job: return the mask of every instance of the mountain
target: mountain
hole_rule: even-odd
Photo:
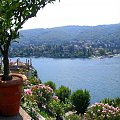
[[[48,44],[54,43],[58,44],[60,43],[72,41],[94,41],[92,42],[99,41],[115,41],[120,43],[120,24],[109,24],[111,25],[107,25],[89,26],[67,26],[51,28],[43,29],[42,28],[38,29],[22,30],[20,32],[20,43],[18,44],[35,44],[50,43]]]

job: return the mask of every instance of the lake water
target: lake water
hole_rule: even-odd
[[[62,85],[64,85],[68,87],[73,91],[77,90],[78,89],[86,89],[90,91],[91,97],[91,103],[99,102],[102,99],[108,97],[112,98],[116,97],[120,97],[120,56],[118,57],[109,58],[101,59],[63,59],[43,58],[32,58],[32,61],[33,65],[37,71],[38,73],[38,75],[42,81],[43,82],[50,80],[56,83],[57,87],[57,88]],[[25,62],[26,58],[20,58],[21,61]]]

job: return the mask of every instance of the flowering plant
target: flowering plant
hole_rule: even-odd
[[[33,90],[26,88],[28,89],[24,89],[24,93],[23,94],[21,103],[23,104],[21,104],[24,109],[30,114],[31,114],[31,109],[35,106],[37,105],[35,105],[36,103],[33,96],[32,91]]]
[[[91,120],[119,120],[120,116],[120,108],[118,107],[114,107],[107,104],[100,103],[96,103],[95,105],[90,106],[85,114],[85,118],[89,118]]]
[[[33,94],[32,93],[31,89],[24,89],[24,93],[28,96]]]
[[[58,96],[53,96],[52,99],[58,101],[58,99],[59,101]]]
[[[34,85],[32,88],[33,93],[35,96],[35,98],[39,107],[41,108],[42,107],[47,107],[47,105],[50,101],[52,99],[53,93],[53,89],[47,85],[41,84],[37,84],[39,85]]]

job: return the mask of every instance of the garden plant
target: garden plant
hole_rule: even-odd
[[[90,95],[89,91],[85,90],[78,90],[74,92],[73,92],[71,96],[71,101],[75,108],[75,109],[79,115],[81,112],[82,116],[86,111],[88,106],[89,106],[90,102]]]
[[[55,93],[56,93],[56,94],[60,100],[60,101],[65,103],[66,99],[70,99],[69,98],[71,94],[71,90],[67,87],[62,85],[63,86],[61,86],[57,89]]]
[[[92,105],[88,104],[90,103],[90,95],[88,91],[86,90],[78,90],[72,93],[71,97],[69,99],[65,100],[65,104],[64,102],[60,100],[58,96],[56,96],[55,91],[47,85],[39,83],[40,84],[36,84],[32,82],[31,84],[30,82],[27,89],[25,85],[25,88],[24,93],[26,93],[22,96],[24,97],[24,101],[22,105],[23,108],[34,118],[36,117],[34,113],[32,112],[32,108],[33,108],[42,115],[48,120],[63,120],[63,118],[66,120],[119,120],[120,114],[120,110],[119,103],[120,98],[115,98],[113,99],[107,98],[101,101],[105,102],[103,103],[97,103]],[[39,105],[38,101],[41,101],[40,105]],[[66,114],[68,111],[68,115],[66,117]],[[112,101],[112,106],[111,103],[111,102],[108,101]],[[72,112],[70,115],[69,112]],[[59,89],[60,88],[56,89],[59,90]],[[79,108],[76,108],[77,107]],[[77,111],[78,110],[80,111]]]
[[[87,111],[84,116],[85,116],[86,119],[91,120],[119,120],[120,118],[120,108],[118,107],[114,107],[107,104],[99,103],[97,103],[89,107]]]

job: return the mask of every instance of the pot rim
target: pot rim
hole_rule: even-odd
[[[0,87],[14,86],[17,85],[22,85],[25,80],[27,80],[27,77],[25,75],[16,73],[10,73],[11,77],[12,76],[16,78],[14,80],[4,81],[0,80]],[[1,73],[0,78],[2,75]]]

